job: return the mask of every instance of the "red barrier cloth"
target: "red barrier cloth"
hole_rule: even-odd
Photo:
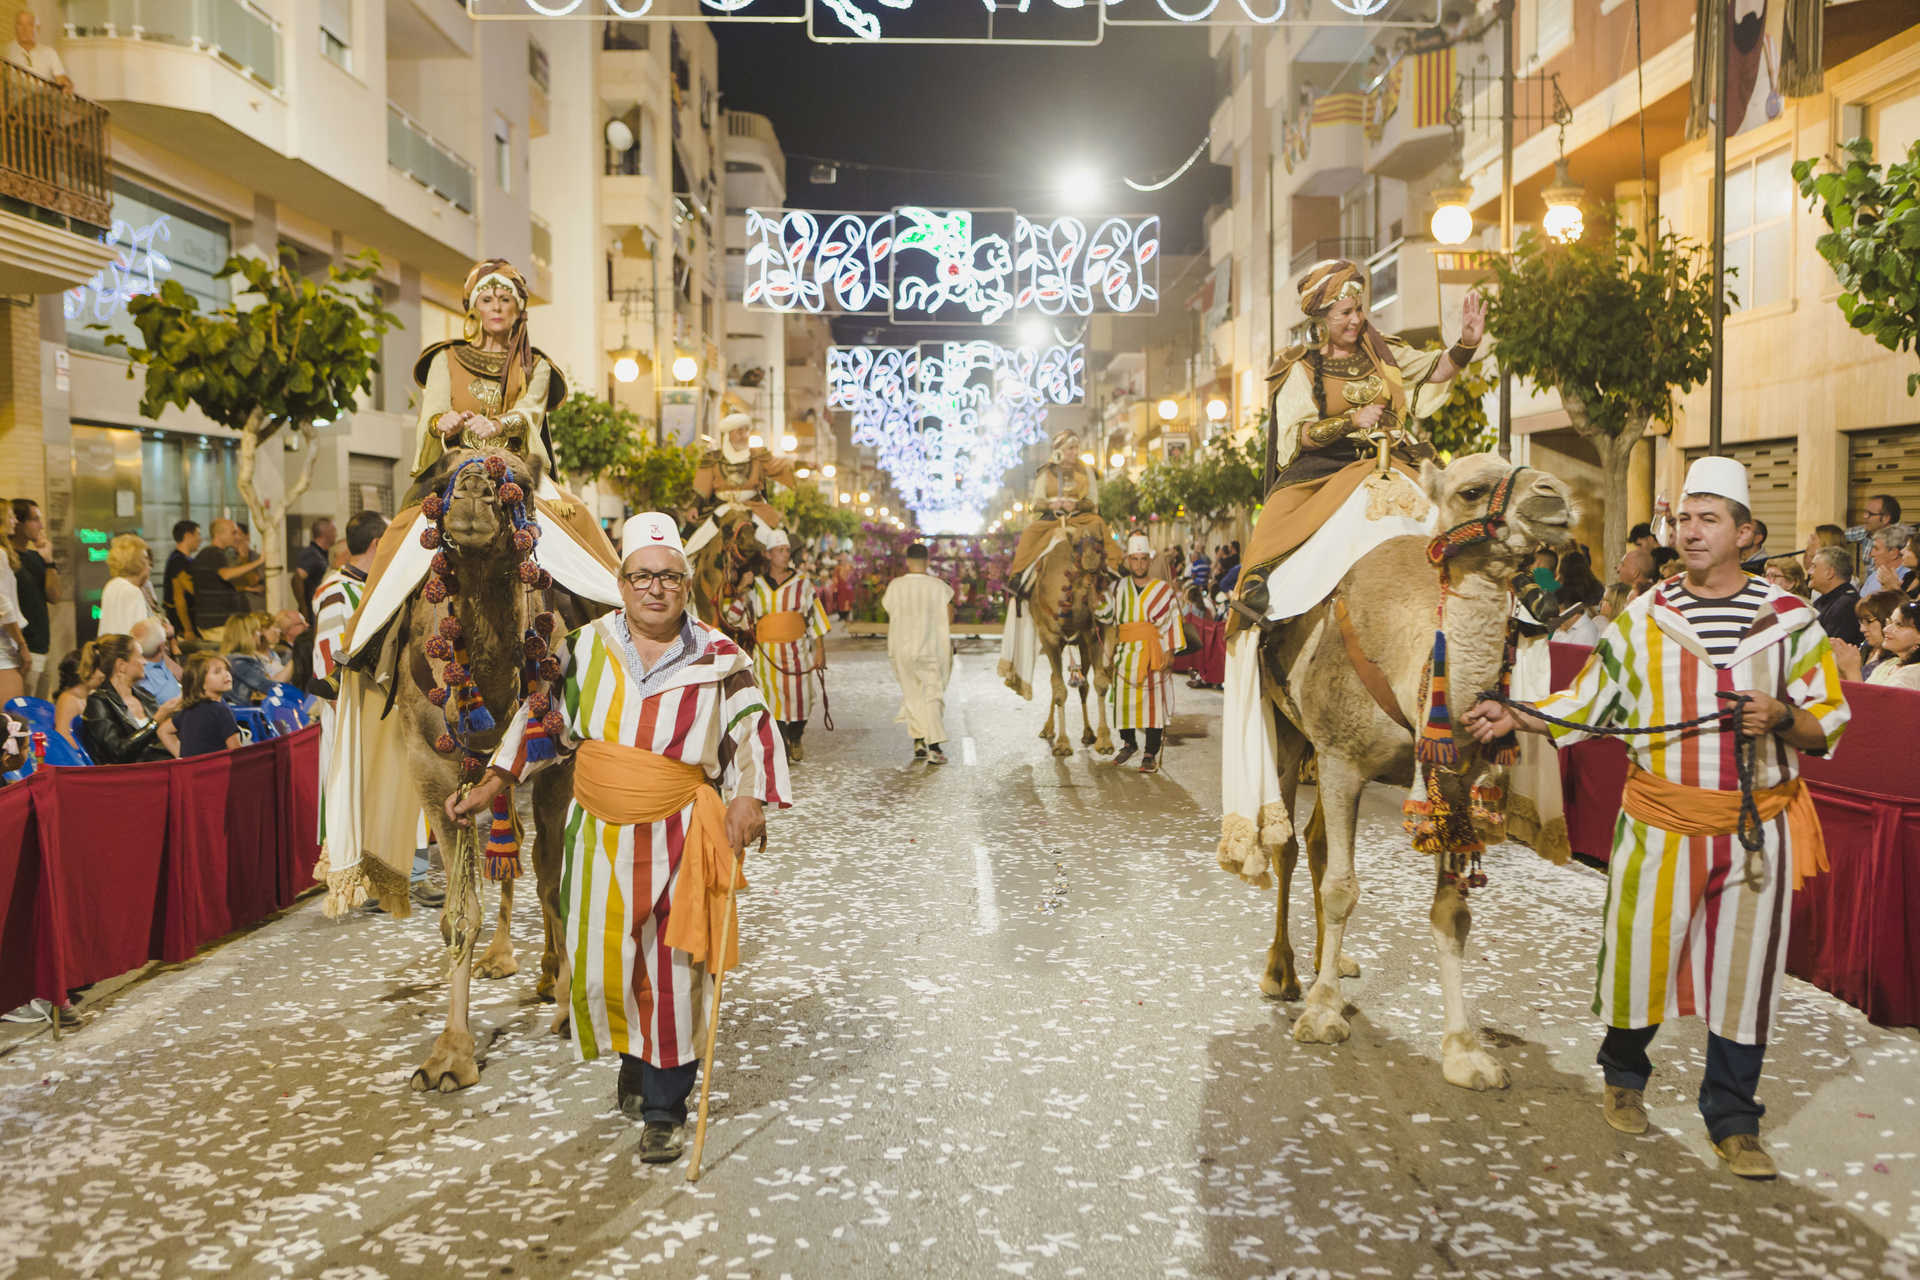
[[[310,884],[317,855],[318,728],[311,729],[238,750],[161,763],[83,768],[43,768],[24,781],[0,790],[0,1008],[12,1008],[35,996],[63,1001],[67,989],[123,973],[153,959],[183,961],[206,943],[286,907]]]
[[[1223,620],[1199,618],[1190,615],[1183,617],[1182,622],[1187,631],[1187,642],[1198,645],[1191,653],[1175,657],[1171,666],[1173,672],[1196,675],[1205,683],[1216,686],[1224,685],[1226,647],[1225,624]]]
[[[1625,747],[1620,741],[1594,739],[1560,751],[1563,803],[1571,851],[1604,863],[1609,860],[1614,828],[1620,810],[1628,763]],[[1549,645],[1553,688],[1570,688],[1591,651],[1589,647],[1553,642]]]

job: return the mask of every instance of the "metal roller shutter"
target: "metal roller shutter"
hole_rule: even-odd
[[[1843,523],[1850,526],[1862,523],[1867,497],[1879,494],[1890,494],[1901,504],[1903,519],[1910,523],[1920,516],[1920,425],[1907,425],[1854,433],[1849,436],[1848,511]]]
[[[1788,550],[1794,543],[1797,517],[1797,441],[1792,438],[1772,441],[1724,445],[1721,453],[1742,463],[1748,470],[1752,514],[1768,526],[1770,551]],[[1707,453],[1705,448],[1686,450],[1688,464]]]
[[[371,509],[390,519],[394,514],[394,486],[395,464],[392,460],[365,455],[351,454],[349,458],[349,486],[346,517],[362,509]]]

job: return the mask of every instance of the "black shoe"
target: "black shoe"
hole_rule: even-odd
[[[929,752],[926,743],[922,740],[915,740],[913,756],[914,760],[919,761],[923,761],[929,759]]]
[[[928,748],[927,755],[930,763],[934,765],[942,765],[948,762],[948,758],[943,751],[940,744],[935,743]]]
[[[414,883],[409,891],[414,902],[429,909],[437,909],[444,906],[446,895],[444,891],[435,889],[425,880]]]
[[[640,1159],[647,1164],[667,1164],[679,1160],[683,1150],[679,1127],[662,1121],[649,1121],[644,1124],[640,1147]]]
[[[1138,771],[1144,774],[1151,774],[1159,772],[1159,763],[1157,754],[1148,754],[1143,759]]]
[[[1125,764],[1138,750],[1136,745],[1129,743],[1123,743],[1113,756],[1112,763],[1116,766]]]

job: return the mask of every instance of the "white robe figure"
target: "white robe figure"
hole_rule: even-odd
[[[914,740],[934,745],[946,741],[943,719],[944,692],[951,673],[953,657],[950,633],[952,589],[947,583],[923,572],[911,571],[891,581],[881,600],[888,617],[888,654],[903,693],[903,708],[895,720],[906,723]]]

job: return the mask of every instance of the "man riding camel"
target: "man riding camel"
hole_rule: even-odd
[[[704,518],[689,539],[686,548],[688,556],[696,555],[738,513],[745,512],[755,521],[756,535],[769,534],[781,527],[781,516],[768,502],[768,485],[776,482],[793,488],[796,483],[792,458],[776,458],[764,446],[753,441],[753,419],[744,412],[732,412],[721,420],[719,445],[706,451],[692,481]]]
[[[1069,544],[1090,533],[1104,546],[1108,570],[1117,570],[1121,559],[1120,548],[1108,535],[1107,525],[1095,508],[1096,483],[1090,468],[1076,456],[1077,433],[1063,429],[1053,437],[1050,460],[1039,468],[1030,491],[1033,519],[1022,533],[1009,569],[1009,589],[1013,597],[1004,626],[999,674],[1016,692],[1029,685],[1039,643],[1028,604],[1043,559],[1054,547]]]

